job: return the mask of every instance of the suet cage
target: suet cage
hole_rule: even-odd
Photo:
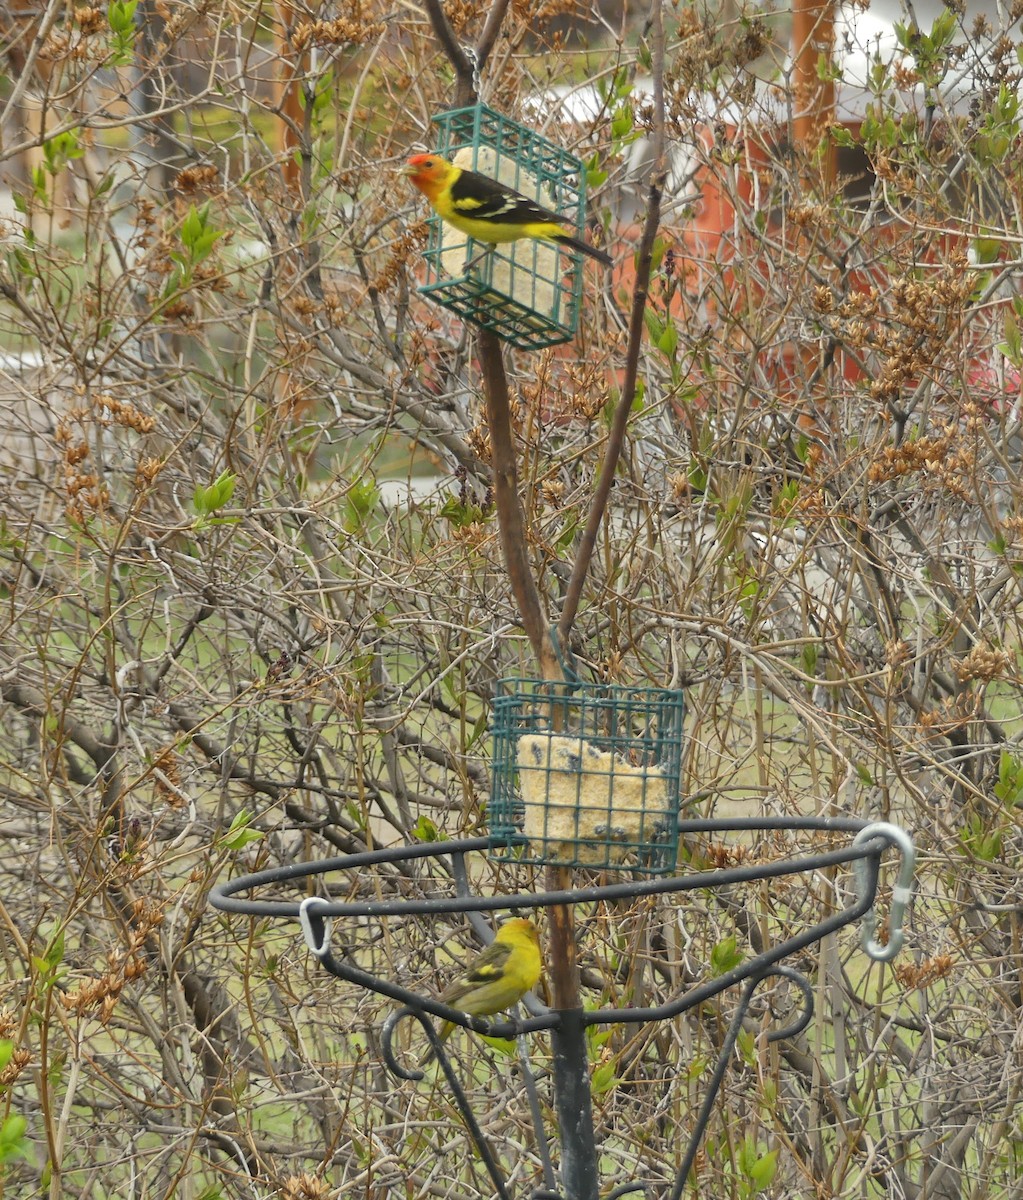
[[[528,238],[490,248],[464,235],[434,215],[429,220],[429,238],[425,253],[426,277],[419,292],[518,348],[534,350],[572,340],[578,327],[583,282],[582,255],[563,251],[552,244]],[[549,209],[568,217],[566,231],[582,237],[585,217],[585,167],[580,160],[535,132],[482,104],[440,113],[433,118],[440,128],[437,152],[464,169],[475,170],[513,188]]]
[[[674,870],[677,854],[683,736],[684,698],[680,690],[509,679],[494,701],[492,787],[489,815],[491,856],[501,860],[658,875]]]

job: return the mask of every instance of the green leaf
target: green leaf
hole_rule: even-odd
[[[956,26],[956,14],[951,8],[945,7],[933,23],[930,35],[930,42],[935,49],[942,49],[951,42]]]
[[[750,1180],[758,1190],[764,1190],[769,1187],[775,1175],[777,1163],[778,1151],[772,1150],[759,1157],[752,1166],[748,1174]]]
[[[916,43],[920,36],[919,31],[915,23],[911,25],[895,22],[893,28],[896,38],[900,46],[905,50],[910,51]]]
[[[64,955],[65,937],[63,929],[59,928],[52,935],[43,956],[37,960],[46,973],[52,976],[62,961]]]
[[[615,1070],[613,1061],[608,1061],[596,1067],[591,1075],[591,1089],[594,1095],[600,1096],[612,1091],[617,1087],[620,1079]]]
[[[441,506],[440,515],[451,522],[456,529],[460,529],[480,524],[484,521],[485,515],[480,505],[469,501],[463,501],[458,497],[449,495]]]
[[[469,736],[464,747],[464,752],[468,753],[483,742],[489,730],[489,720],[486,713],[482,713],[477,719]]]
[[[573,512],[566,519],[560,531],[555,538],[554,545],[559,552],[564,553],[572,546],[579,528],[578,514]]]
[[[1006,311],[1003,322],[1005,342],[998,346],[999,351],[1016,367],[1023,366],[1023,340],[1017,320],[1012,312]]]
[[[803,645],[801,649],[801,663],[804,673],[809,676],[815,676],[819,655],[819,647],[817,643],[808,642]]]
[[[134,19],[138,0],[112,0],[108,10],[108,22],[112,31],[116,33],[134,32]]]
[[[824,82],[835,82],[842,77],[842,71],[830,54],[821,51],[818,55],[816,66],[816,74],[819,81]]]
[[[772,508],[776,515],[787,517],[791,512],[799,498],[799,484],[797,480],[790,480],[780,488],[773,501]]]
[[[27,1120],[18,1113],[9,1113],[0,1125],[0,1163],[7,1162],[20,1157],[28,1157],[28,1149],[25,1136],[27,1128]]]
[[[347,491],[345,497],[345,528],[347,532],[354,533],[365,528],[366,522],[379,502],[381,494],[373,479],[368,477],[354,483]]]
[[[744,956],[738,945],[736,935],[731,935],[715,945],[711,950],[710,963],[714,975],[719,976],[723,975],[737,967],[743,960]]]
[[[648,307],[644,309],[644,319],[651,342],[656,345],[665,332],[665,324],[658,315],[652,308]]]
[[[691,460],[686,473],[689,485],[693,492],[700,494],[706,493],[708,481],[708,473],[704,465],[700,462],[696,460]]]
[[[1011,754],[1006,750],[1002,750],[999,758],[998,779],[994,787],[995,796],[1008,806],[1018,806],[1023,800],[1023,762]]]
[[[757,1144],[748,1134],[738,1146],[736,1157],[736,1165],[741,1173],[748,1177],[757,1160],[758,1154]]]
[[[674,357],[678,343],[678,333],[674,322],[669,320],[666,324],[661,335],[657,340],[657,347],[666,358],[671,359]]]
[[[193,506],[200,517],[206,517],[223,507],[231,500],[238,479],[230,470],[225,470],[209,487],[197,485],[193,494]]]
[[[611,120],[611,136],[616,141],[626,140],[634,128],[634,118],[631,103],[622,103],[616,107]]]
[[[431,819],[424,815],[420,815],[412,828],[412,832],[417,841],[425,843],[430,843],[441,840],[437,827]]]
[[[237,851],[242,849],[251,842],[260,840],[265,836],[261,832],[250,828],[253,813],[246,809],[242,809],[235,817],[228,831],[219,840],[219,844],[227,849]]]

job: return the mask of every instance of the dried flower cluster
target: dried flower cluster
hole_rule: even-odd
[[[874,320],[872,345],[883,361],[870,389],[872,397],[887,404],[895,404],[904,388],[918,383],[949,350],[951,339],[960,325],[964,306],[974,288],[974,282],[966,273],[964,260],[958,256],[934,281],[906,277],[893,279],[885,295],[890,315]]]
[[[961,660],[955,666],[957,677],[963,682],[974,681],[989,682],[1002,676],[1012,668],[1013,658],[1007,651],[978,644]]]
[[[101,8],[90,6],[82,6],[74,9],[74,20],[85,36],[92,36],[104,30],[108,26],[105,11]]]
[[[279,1185],[278,1192],[279,1200],[328,1200],[337,1195],[336,1191],[324,1181],[315,1176],[304,1172],[301,1176],[290,1176]]]
[[[364,18],[356,4],[350,16],[340,16],[330,20],[318,20],[300,23],[296,28],[291,40],[295,50],[300,52],[311,46],[323,47],[328,46],[360,45],[378,38],[383,34],[385,27],[383,23]]]
[[[0,1072],[0,1087],[9,1087],[19,1077],[31,1060],[31,1052],[22,1046],[15,1046],[12,1051],[10,1059]],[[19,1026],[14,1014],[9,1010],[3,1007],[0,1011],[0,1039],[12,1041],[19,1035]]]
[[[173,187],[179,192],[186,195],[198,192],[208,192],[216,189],[219,184],[220,176],[219,170],[214,165],[203,165],[186,167],[179,172],[175,178]]]
[[[143,436],[151,433],[155,427],[155,418],[142,412],[132,401],[123,400],[109,392],[100,392],[81,398],[80,403],[68,408],[57,423],[53,436],[60,451],[64,469],[64,484],[67,514],[78,523],[83,523],[88,514],[103,512],[110,504],[110,488],[97,470],[88,468],[92,453],[88,439],[97,431],[119,427]],[[142,478],[151,473],[153,479],[159,468],[154,460],[142,459],[138,468]]]
[[[899,445],[884,447],[868,470],[868,479],[875,485],[903,476],[917,474],[964,501],[970,501],[973,495],[970,485],[975,466],[975,453],[972,448],[962,445],[963,437],[960,432],[948,428],[942,433],[904,442]]]
[[[980,693],[965,693],[959,696],[946,698],[939,707],[919,714],[917,725],[928,736],[947,736],[963,728],[976,718],[980,700]]]
[[[163,921],[163,914],[146,900],[137,900],[133,909],[133,923],[127,935],[127,946],[107,953],[107,968],[103,974],[62,995],[61,1000],[65,1008],[80,1015],[93,1011],[103,1025],[109,1021],[115,1010],[124,987],[146,974],[148,953],[145,944],[153,932]]]
[[[417,251],[426,243],[428,236],[428,227],[426,222],[418,222],[399,236],[382,268],[372,282],[372,287],[381,293],[386,294],[400,277],[409,263],[414,260]]]
[[[942,954],[924,960],[918,963],[900,963],[895,966],[896,978],[903,987],[921,990],[950,975],[955,966],[955,961],[950,955]]]

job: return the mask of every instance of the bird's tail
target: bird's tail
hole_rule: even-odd
[[[569,234],[558,234],[553,236],[553,240],[564,246],[574,249],[594,259],[606,267],[610,267],[614,261],[605,251],[593,246],[578,238]]]

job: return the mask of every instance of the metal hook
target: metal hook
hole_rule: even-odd
[[[393,1047],[393,1035],[399,1023],[403,1020],[410,1017],[419,1021],[428,1034],[435,1054],[438,1053],[439,1040],[434,1032],[432,1022],[420,1011],[407,1005],[387,1016],[382,1028],[382,1050],[385,1063],[390,1071],[400,1078],[413,1081],[420,1081],[425,1077],[424,1072],[417,1068],[407,1068],[400,1063]]]
[[[769,1043],[793,1039],[809,1025],[814,1013],[814,995],[812,986],[803,974],[789,967],[781,965],[775,965],[765,973],[764,978],[773,977],[785,979],[795,986],[801,994],[802,1010],[789,1025],[782,1028],[769,1031],[767,1037]]]
[[[329,951],[330,935],[329,923],[321,911],[330,907],[321,897],[311,896],[304,898],[299,907],[299,918],[305,942],[312,953],[322,960]],[[318,907],[322,910],[318,913],[313,910]]]
[[[858,832],[853,841],[854,848],[878,837],[884,838],[900,853],[901,859],[897,878],[892,890],[889,920],[889,938],[886,946],[874,938],[877,922],[876,912],[873,905],[863,918],[862,933],[864,950],[871,959],[880,962],[890,961],[899,953],[904,942],[903,920],[912,896],[912,887],[916,853],[912,839],[904,829],[887,822],[873,822]],[[863,899],[869,887],[865,859],[855,860],[853,869],[859,895]]]

